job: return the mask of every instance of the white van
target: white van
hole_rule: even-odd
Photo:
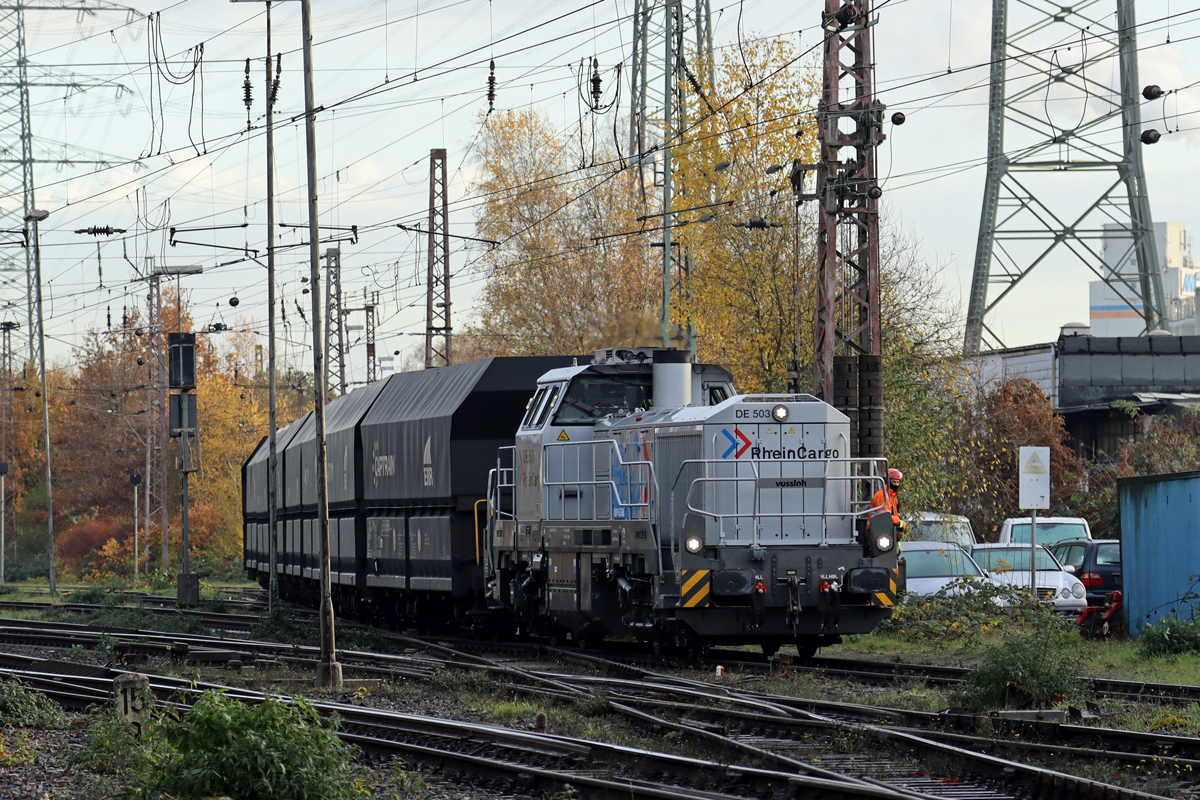
[[[1039,545],[1050,546],[1061,541],[1077,539],[1085,539],[1089,540],[1093,538],[1087,520],[1082,518],[1056,517],[1039,517],[1037,521],[1037,541]],[[1007,518],[1000,529],[999,544],[1020,543],[1028,544],[1031,540],[1032,518]]]

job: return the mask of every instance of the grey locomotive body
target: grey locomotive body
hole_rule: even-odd
[[[632,636],[655,645],[760,644],[769,652],[790,641],[803,653],[844,634],[870,631],[886,616],[895,599],[897,555],[890,521],[866,499],[883,486],[884,463],[848,458],[848,418],[810,395],[737,396],[727,370],[691,362],[687,354],[666,350],[602,350],[586,365],[571,359],[492,359],[417,373],[401,373],[334,401],[329,410],[330,533],[335,604],[345,612],[398,625],[429,627],[468,622],[494,635],[522,632],[594,642],[605,636]],[[306,488],[316,470],[309,420],[303,418],[281,433],[280,581],[285,596],[314,601],[319,573],[317,526]],[[265,582],[267,575],[265,442],[244,466],[247,571]]]
[[[570,630],[581,641],[628,634],[657,645],[672,641],[687,645],[759,643],[770,652],[786,641],[808,652],[842,634],[873,630],[894,602],[897,556],[889,518],[875,520],[869,530],[870,498],[883,484],[884,464],[848,457],[849,419],[828,405],[808,395],[739,396],[734,393],[729,373],[711,365],[693,365],[677,351],[601,350],[591,364],[555,370],[543,376],[512,447],[503,450],[489,487],[488,594],[492,603],[512,612],[519,628],[536,631]]]

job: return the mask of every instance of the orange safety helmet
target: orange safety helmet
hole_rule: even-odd
[[[903,480],[903,475],[900,469],[893,468],[888,469],[888,477],[889,483],[894,481],[899,482]]]

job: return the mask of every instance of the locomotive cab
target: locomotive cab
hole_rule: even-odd
[[[871,495],[883,485],[886,463],[848,457],[849,420],[831,406],[807,395],[736,396],[730,374],[719,366],[691,364],[690,354],[667,350],[599,350],[591,364],[554,370],[542,376],[512,448],[503,448],[489,484],[488,593],[493,604],[511,613],[521,629],[560,636],[569,631],[582,643],[613,635],[630,635],[657,645],[674,641],[688,645],[760,643],[768,652],[789,641],[805,652],[841,634],[868,631],[886,616],[895,596],[896,550],[877,522],[875,542],[867,534]]]

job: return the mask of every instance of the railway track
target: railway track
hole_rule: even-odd
[[[769,798],[783,797],[858,800],[919,800],[923,795],[901,791],[866,780],[842,775],[832,780],[823,776],[727,764],[568,737],[519,731],[475,722],[470,723],[384,711],[339,703],[311,703],[319,713],[341,719],[340,737],[371,753],[405,758],[439,770],[442,776],[479,783],[499,793],[555,792],[570,786],[592,798],[691,798],[707,800],[754,797]],[[18,680],[69,708],[82,709],[108,700],[117,671],[94,669],[68,674],[38,670],[46,665],[31,658],[24,667],[0,667],[0,675]],[[150,688],[162,703],[186,706],[201,690],[216,689],[245,702],[263,702],[264,693],[153,675]],[[292,698],[271,695],[288,703]]]
[[[886,743],[890,749],[971,766],[960,774],[940,778],[961,791],[975,785],[978,797],[1043,796],[1148,796],[993,756],[991,752],[1018,752],[1030,757],[1063,756],[1081,760],[1148,763],[1156,769],[1180,772],[1200,766],[1198,743],[1193,740],[1054,723],[1023,724],[1012,721],[990,723],[1011,736],[1025,736],[1025,742],[961,733],[980,720],[969,715],[939,715],[796,699],[671,678],[652,671],[581,652],[518,644],[497,645],[503,657],[550,659],[585,666],[602,675],[574,675],[515,667],[475,651],[479,642],[433,643],[389,633],[388,638],[410,650],[400,654],[338,653],[347,670],[383,677],[401,675],[420,679],[447,667],[486,669],[514,690],[573,699],[591,695],[604,695],[615,710],[645,724],[673,730],[789,773],[804,772],[818,780],[844,781],[842,770],[866,774],[886,774],[893,789],[929,793],[931,778],[911,762],[841,753],[832,761],[826,745],[810,743],[849,733]],[[56,647],[98,646],[104,636],[115,637],[126,653],[177,657],[181,653],[204,661],[208,652],[248,665],[262,659],[312,668],[318,658],[317,648],[139,631],[98,632],[82,625],[16,620],[0,627],[0,641]],[[9,669],[63,669],[28,657],[0,657],[0,664]],[[819,758],[826,768],[813,768],[810,758]]]
[[[781,665],[790,670],[817,673],[830,677],[886,685],[900,679],[917,679],[935,687],[962,684],[969,670],[957,667],[821,657],[806,661],[779,655],[770,659],[739,651],[713,651],[704,660],[710,665],[720,664],[743,671],[769,674]],[[1085,677],[1094,696],[1121,700],[1178,704],[1200,703],[1200,686]],[[161,607],[135,606],[160,616],[177,615],[195,620],[210,629],[232,633],[249,633],[259,622],[259,614],[200,611],[170,607],[175,598],[129,592],[145,602],[162,602]],[[669,654],[665,658],[645,652],[642,647],[610,647],[600,652],[608,657],[646,666],[661,666],[673,659],[688,664],[688,659],[681,654]],[[92,613],[113,607],[90,604],[56,603],[51,606],[79,614]],[[33,601],[0,601],[0,609],[29,610],[44,610],[47,604]],[[506,645],[467,639],[444,639],[464,647],[502,649]],[[516,642],[511,646],[519,651],[544,647],[538,643]],[[398,634],[370,627],[383,639],[396,638]],[[339,620],[338,626],[368,629],[357,623]],[[291,608],[289,612],[312,613]]]

